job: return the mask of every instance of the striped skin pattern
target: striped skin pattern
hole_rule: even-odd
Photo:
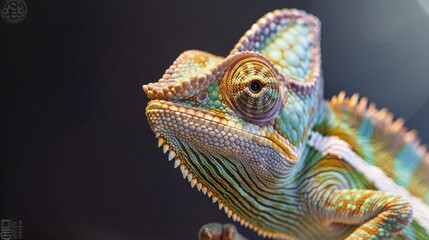
[[[323,100],[323,79],[321,75],[320,48],[320,22],[315,16],[293,9],[283,9],[269,13],[257,21],[244,35],[226,58],[195,50],[186,51],[179,56],[158,82],[143,85],[143,89],[151,100],[146,108],[148,121],[158,140],[158,144],[191,185],[211,198],[232,219],[266,237],[284,239],[429,239],[429,156],[425,148],[421,146],[414,131],[407,131],[403,126],[403,119],[393,121],[393,116],[386,109],[377,110],[373,104],[368,105],[367,100],[356,95],[348,99],[343,92],[328,101]],[[219,232],[230,239],[242,239],[230,225],[223,227],[218,224],[210,224],[200,230],[200,239],[214,239]]]

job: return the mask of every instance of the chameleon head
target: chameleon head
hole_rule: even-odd
[[[142,86],[144,91],[151,100],[146,108],[146,113],[149,123],[165,153],[169,151],[168,158],[174,161],[174,166],[181,169],[184,178],[188,179],[191,185],[219,202],[219,207],[224,208],[226,213],[234,219],[268,236],[276,236],[275,231],[266,226],[266,216],[272,214],[267,212],[267,206],[279,206],[271,196],[273,192],[282,197],[282,191],[287,192],[289,175],[299,158],[302,147],[305,143],[307,130],[313,123],[320,97],[320,81],[305,81],[301,83],[285,75],[274,58],[251,46],[248,39],[244,37],[228,57],[224,58],[192,49],[181,54],[158,82]],[[292,16],[301,20],[300,24],[309,29],[319,23],[310,16],[311,24],[304,22],[305,12],[283,10],[269,20],[287,26],[288,22],[280,19]],[[319,60],[310,58],[319,51],[311,47],[312,41],[306,41],[308,53],[304,52],[303,56],[310,56],[305,70],[309,73],[302,75],[312,79],[320,79],[318,74]],[[275,36],[276,32],[284,28],[273,28],[274,32],[252,29],[260,34],[270,34]],[[309,37],[314,38],[319,32],[309,30]],[[260,27],[271,26],[270,22],[262,21]]]
[[[170,151],[169,156],[170,160],[175,160],[175,165],[181,168],[183,173],[200,188],[200,186],[216,196],[231,194],[231,200],[235,199],[238,191],[244,189],[241,182],[251,179],[274,185],[282,184],[287,172],[296,161],[298,156],[297,148],[288,139],[283,137],[276,129],[279,114],[286,103],[287,88],[284,78],[267,58],[255,52],[241,52],[233,55],[221,61],[213,67],[218,72],[211,71],[195,79],[205,79],[192,86],[192,77],[187,79],[162,79],[157,83],[144,86],[145,91],[151,100],[145,110],[151,127],[160,140],[160,145],[166,150]],[[204,66],[210,58],[219,58],[207,53],[196,51],[187,51],[180,56],[178,62],[193,62],[198,65]],[[178,94],[174,87],[179,85],[183,88],[187,86],[184,82],[190,85],[184,91]],[[218,183],[227,181],[227,185]],[[176,66],[185,66],[180,63]]]

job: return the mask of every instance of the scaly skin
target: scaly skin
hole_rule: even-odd
[[[281,239],[377,239],[389,238],[429,239],[429,193],[429,158],[425,148],[420,145],[413,131],[408,132],[402,125],[402,119],[394,121],[392,115],[385,110],[378,110],[372,105],[367,106],[367,100],[356,95],[348,98],[342,93],[326,103],[323,99],[323,83],[320,58],[320,24],[317,18],[302,11],[283,9],[269,13],[259,20],[245,34],[226,58],[195,50],[183,52],[158,82],[143,86],[144,91],[151,100],[146,109],[148,121],[165,153],[169,151],[168,157],[190,182],[192,186],[211,197],[234,220],[264,236]],[[216,239],[223,235],[230,239],[242,238],[232,227],[216,225],[208,225],[201,230],[200,239]]]

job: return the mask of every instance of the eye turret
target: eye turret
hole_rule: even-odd
[[[230,66],[225,72],[220,82],[221,88],[221,94],[231,108],[237,112],[244,120],[259,125],[263,125],[268,123],[274,119],[280,109],[282,104],[281,95],[281,88],[280,77],[275,70],[270,62],[264,58],[253,56],[255,57],[247,57],[237,61]]]

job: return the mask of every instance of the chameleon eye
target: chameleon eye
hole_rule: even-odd
[[[260,57],[247,57],[233,63],[225,72],[220,82],[221,94],[231,108],[246,121],[259,125],[263,125],[274,119],[281,107],[281,92],[279,80],[281,78],[273,68],[272,64],[265,59]]]
[[[256,93],[260,92],[261,88],[262,88],[261,84],[259,80],[252,80],[249,84],[249,88],[252,93]]]

